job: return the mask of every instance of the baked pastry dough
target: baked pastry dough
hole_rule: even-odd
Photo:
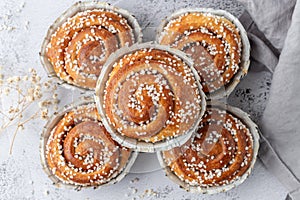
[[[197,123],[202,116],[206,107],[202,107],[202,101],[205,101],[203,93],[193,71],[185,61],[172,53],[162,49],[153,47],[155,48],[139,48],[136,50],[130,51],[116,60],[110,73],[107,82],[103,83],[105,85],[103,107],[108,121],[114,128],[117,132],[123,136],[145,142],[154,143],[161,141],[166,141],[173,138],[187,134]]]
[[[201,83],[204,91],[208,97],[213,93],[219,90],[226,89],[225,87],[230,83],[235,75],[238,71],[240,66],[242,50],[241,36],[240,35],[239,30],[234,23],[222,16],[209,13],[195,12],[188,12],[172,18],[163,28],[158,38],[159,44],[169,45],[174,48],[180,49],[189,55],[194,61],[194,66],[201,78]]]
[[[217,107],[208,107],[206,112],[198,128],[198,130],[186,144],[168,151],[163,152],[163,158],[166,165],[181,181],[189,185],[204,188],[217,187],[231,184],[244,175],[251,165],[254,157],[254,146],[253,137],[248,128],[241,120],[232,114],[225,110]]]
[[[46,163],[53,175],[61,181],[66,184],[82,186],[98,186],[107,183],[118,176],[122,171],[126,165],[131,154],[130,150],[117,144],[110,136],[102,124],[100,117],[98,114],[94,104],[86,104],[78,107],[66,113],[53,129],[47,142],[46,149]]]
[[[128,21],[125,17],[115,11],[107,9],[93,9],[80,12],[69,18],[60,26],[52,36],[46,50],[46,54],[58,77],[71,84],[84,88],[92,89],[95,88],[96,82],[103,65],[109,56],[118,49],[125,46],[129,46],[136,42],[134,27]]]

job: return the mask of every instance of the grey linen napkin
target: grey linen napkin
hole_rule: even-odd
[[[271,89],[267,105],[259,124],[263,135],[262,138],[259,156],[269,171],[273,173],[286,187],[289,192],[287,199],[296,200],[300,200],[300,97],[300,1],[294,0],[240,0],[245,6],[251,16],[246,12],[240,18],[246,29],[247,29],[252,48],[251,56],[253,61],[250,70],[261,70],[266,69],[273,74]]]

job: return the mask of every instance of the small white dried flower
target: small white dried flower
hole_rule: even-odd
[[[36,84],[37,82],[36,78],[33,76],[29,78],[32,84]]]
[[[35,91],[34,94],[34,99],[41,99],[42,97],[43,96],[41,92],[37,91]]]
[[[2,74],[0,74],[0,87],[2,85],[4,81],[3,82],[4,75]]]
[[[24,125],[23,124],[19,124],[18,127],[22,130],[24,130]]]
[[[49,89],[51,85],[47,82],[45,82],[44,84],[44,88],[45,86],[48,90]]]
[[[5,88],[4,89],[4,94],[7,95],[10,93],[10,89],[7,87]]]
[[[14,82],[19,82],[21,79],[21,77],[19,76],[14,76],[13,78]]]
[[[35,72],[37,71],[33,68],[29,68],[29,72],[33,74],[37,73]]]
[[[22,77],[23,82],[24,81],[28,81],[28,76],[26,75]]]
[[[48,119],[48,110],[49,109],[45,108],[41,110],[41,118],[44,119]]]
[[[8,111],[9,114],[14,113],[14,108],[12,107],[10,107]]]
[[[27,96],[26,97],[26,101],[29,102],[33,102],[35,99],[33,95],[29,95]]]
[[[42,101],[38,103],[39,108],[45,107],[44,106],[44,101]]]
[[[34,88],[30,87],[32,88],[28,88],[27,91],[28,95],[31,96],[32,96],[34,92]]]
[[[41,101],[38,103],[40,108],[42,108],[52,105],[52,102],[49,100],[43,100],[45,101]]]
[[[10,84],[16,82],[18,82],[22,79],[18,76],[15,76],[7,78],[6,82],[7,80],[7,84],[8,82]]]
[[[36,76],[36,80],[39,82],[41,79],[41,77],[40,76]]]
[[[6,82],[9,84],[13,83],[14,81],[15,80],[11,77],[10,77],[6,79]]]
[[[41,91],[41,86],[40,85],[36,85],[34,90],[37,91]]]

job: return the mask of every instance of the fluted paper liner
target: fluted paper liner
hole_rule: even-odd
[[[67,21],[68,18],[72,17],[78,13],[83,11],[95,9],[100,9],[111,10],[122,15],[126,19],[133,29],[133,32],[135,37],[135,41],[139,44],[142,40],[142,32],[140,27],[137,21],[133,15],[126,10],[113,6],[105,2],[91,1],[87,2],[83,2],[79,1],[73,5],[68,9],[59,17],[55,21],[49,28],[42,44],[40,52],[40,59],[43,66],[49,77],[55,80],[57,84],[61,85],[68,89],[74,89],[72,90],[79,89],[83,91],[90,90],[90,88],[79,86],[74,83],[69,83],[59,78],[53,68],[52,64],[50,63],[46,54],[46,49],[51,39],[51,37],[62,24]]]
[[[161,166],[164,170],[168,178],[177,184],[185,190],[189,192],[195,193],[210,194],[225,192],[234,188],[243,183],[251,173],[253,169],[254,165],[256,161],[259,148],[259,141],[260,137],[259,134],[259,130],[257,126],[250,118],[248,114],[238,108],[230,106],[226,104],[219,102],[215,101],[212,103],[208,102],[208,106],[212,106],[212,108],[218,108],[223,109],[240,119],[248,128],[253,138],[253,158],[249,167],[245,173],[237,180],[231,183],[226,185],[209,187],[193,186],[179,179],[179,178],[170,168],[165,161],[163,157],[163,152],[161,151],[157,152],[158,159]]]
[[[217,16],[221,16],[224,17],[230,21],[238,28],[241,38],[242,44],[242,48],[241,61],[239,65],[239,69],[238,71],[230,81],[230,82],[226,84],[224,88],[219,89],[209,94],[209,99],[220,99],[229,96],[238,84],[243,77],[247,74],[250,63],[250,43],[245,29],[239,20],[234,16],[228,12],[224,10],[217,10],[210,8],[184,8],[175,12],[165,19],[164,19],[160,25],[157,30],[157,33],[156,42],[160,42],[161,33],[163,32],[165,26],[173,19],[178,17],[183,14],[188,13],[198,12],[199,13],[210,13]]]
[[[98,79],[96,89],[95,100],[97,105],[98,111],[103,119],[103,123],[106,128],[110,133],[113,139],[122,145],[140,152],[155,152],[159,150],[166,150],[183,144],[190,138],[196,127],[205,112],[206,106],[205,94],[203,93],[199,75],[193,67],[193,62],[182,52],[164,45],[153,44],[151,41],[147,43],[139,44],[135,44],[130,47],[124,47],[118,50],[109,57]],[[171,139],[160,141],[155,143],[140,141],[136,139],[121,135],[108,121],[106,115],[105,111],[103,107],[103,100],[104,94],[105,84],[109,77],[109,75],[113,68],[113,64],[120,58],[126,54],[141,49],[145,48],[150,48],[163,50],[168,52],[179,57],[190,67],[198,85],[198,89],[200,93],[201,99],[201,112],[199,118],[195,124],[184,134],[180,136]]]
[[[41,162],[43,169],[55,186],[64,188],[71,189],[79,190],[83,188],[99,188],[103,186],[110,185],[114,184],[120,181],[128,174],[138,155],[138,152],[132,151],[130,156],[126,164],[118,174],[108,182],[104,184],[102,184],[98,186],[80,186],[72,184],[68,184],[64,183],[52,173],[48,166],[46,159],[46,148],[47,142],[50,136],[53,129],[62,118],[63,117],[65,113],[67,113],[75,108],[79,106],[91,104],[94,104],[93,97],[84,97],[84,99],[80,101],[67,105],[56,114],[52,116],[44,127],[41,135],[40,142],[40,156]]]

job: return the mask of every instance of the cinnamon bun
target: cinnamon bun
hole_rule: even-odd
[[[227,88],[232,84],[236,85],[241,75],[246,73],[249,65],[249,63],[244,63],[245,59],[249,61],[249,55],[242,55],[245,54],[249,54],[249,42],[245,34],[241,37],[241,32],[244,33],[244,29],[235,17],[224,11],[217,11],[211,10],[207,11],[199,9],[190,9],[192,10],[181,11],[174,14],[172,16],[166,23],[162,25],[162,29],[158,37],[158,41],[160,44],[169,45],[174,48],[184,51],[188,55],[194,60],[194,66],[201,78],[201,83],[204,91],[208,97],[213,98],[215,97],[217,92],[224,94],[218,97],[222,97],[232,91],[227,92],[226,90],[234,90],[231,88]]]
[[[212,193],[227,190],[238,184],[237,182],[241,183],[250,172],[256,158],[258,145],[258,134],[255,126],[250,125],[254,122],[246,123],[233,113],[221,107],[213,106],[209,106],[206,111],[202,120],[199,125],[197,130],[186,144],[168,151],[161,152],[161,161],[172,176],[175,176],[179,183],[187,190],[193,190],[199,192],[208,192]]]
[[[123,142],[130,138],[132,144],[123,143],[133,148],[139,148],[144,143],[158,144],[156,143],[172,144],[171,140],[189,134],[191,129],[193,129],[203,114],[205,109],[205,98],[198,80],[197,73],[193,71],[189,63],[184,58],[176,54],[180,51],[173,51],[165,46],[146,44],[136,45],[133,49],[125,50],[118,58],[107,64],[107,71],[102,73],[108,73],[107,78],[100,76],[96,92],[97,97],[101,102],[98,110],[102,110],[108,125],[114,130],[112,135],[115,135],[117,141]],[[149,150],[153,152],[156,148]]]
[[[86,2],[76,4],[75,8],[81,7],[81,10],[66,18],[64,21],[52,34],[46,49],[46,57],[52,65],[55,72],[59,78],[71,84],[82,88],[93,89],[95,88],[96,82],[103,66],[109,56],[118,49],[125,46],[129,46],[141,40],[140,35],[140,29],[134,17],[127,13],[126,11],[106,5],[99,6],[97,2],[94,2],[96,8],[86,9]]]
[[[46,144],[45,151],[45,159],[47,167],[52,175],[49,176],[53,176],[61,182],[67,185],[86,186],[98,186],[106,184],[115,179],[122,173],[127,165],[131,155],[131,150],[120,145],[113,140],[103,125],[94,103],[81,105],[65,113],[52,130]]]

